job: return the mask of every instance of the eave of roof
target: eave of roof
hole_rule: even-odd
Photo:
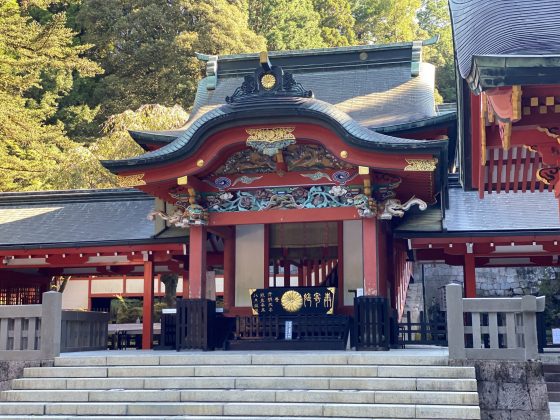
[[[412,50],[421,50],[422,46],[432,45],[439,39],[435,37],[424,41],[407,42],[376,45],[365,45],[342,47],[268,52],[268,56],[272,59],[275,65],[282,66],[285,70],[301,72],[319,69],[326,71],[343,67],[365,66],[376,64],[402,62],[408,62],[412,63],[420,61],[421,54],[412,54]],[[197,58],[204,61],[217,60],[217,77],[223,77],[229,75],[237,75],[247,73],[252,73],[259,56],[258,53],[239,54],[219,56],[213,56],[197,53]]]
[[[161,148],[133,158],[116,161],[102,161],[103,166],[116,173],[134,168],[142,169],[174,162],[189,156],[198,150],[208,135],[222,129],[248,123],[257,124],[262,122],[271,123],[288,121],[293,122],[307,122],[322,123],[331,127],[349,145],[365,149],[391,153],[399,153],[405,150],[411,153],[440,153],[448,148],[446,142],[439,140],[415,140],[393,137],[377,133],[362,126],[347,115],[330,104],[315,99],[294,97],[275,97],[269,98],[258,97],[237,103],[223,105],[207,112],[194,121],[184,133],[171,143]]]
[[[35,191],[23,192],[0,192],[0,209],[4,206],[22,205],[27,204],[31,205],[46,204],[54,204],[84,202],[105,202],[124,201],[147,200],[152,200],[154,198],[143,192],[133,188],[115,188],[113,189],[92,189],[70,190]]]
[[[502,86],[545,84],[560,84],[560,54],[556,55],[489,55],[473,56],[471,70],[466,79],[471,89],[476,93]]]
[[[558,16],[560,15],[560,2],[556,0],[541,0],[534,2],[523,0],[495,1],[481,0],[449,0],[454,41],[458,67],[461,75],[464,79],[468,78],[474,65],[473,57],[490,56],[518,57],[523,60],[527,57],[534,57],[551,55],[556,56],[560,54],[560,32],[556,29]],[[534,71],[538,66],[529,65],[535,75]]]
[[[457,119],[457,111],[442,113],[434,117],[417,120],[401,124],[373,127],[367,128],[381,134],[398,133],[406,132],[447,125],[455,123]],[[184,133],[186,129],[181,130],[167,131],[129,131],[132,138],[139,144],[156,144],[164,146],[172,142]]]

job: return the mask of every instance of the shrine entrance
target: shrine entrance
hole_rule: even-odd
[[[292,286],[307,287],[313,286],[338,287],[339,239],[339,233],[342,227],[342,222],[316,222],[308,223],[272,224],[268,228],[269,287],[288,287]]]

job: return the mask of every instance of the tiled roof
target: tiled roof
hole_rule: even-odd
[[[543,67],[543,63],[537,58],[560,54],[560,33],[557,29],[557,22],[560,15],[560,0],[540,0],[536,1],[518,0],[449,0],[458,65],[462,78],[468,79],[473,77],[472,72],[478,58],[485,58],[478,65],[489,66],[488,60],[500,59],[504,67]],[[494,76],[501,79],[500,74],[494,71]],[[520,62],[515,62],[516,57],[521,58]],[[471,83],[479,84],[478,80]],[[513,59],[511,63],[504,62]],[[549,63],[544,66],[553,65]]]
[[[394,137],[378,133],[362,126],[348,115],[330,104],[316,99],[292,97],[275,97],[271,99],[264,97],[257,97],[235,103],[225,105],[212,109],[196,119],[181,136],[166,146],[133,158],[117,161],[102,161],[104,166],[115,172],[128,169],[132,166],[139,167],[177,159],[182,156],[188,156],[200,147],[203,139],[199,129],[204,125],[209,129],[224,123],[245,118],[262,119],[269,121],[279,117],[293,117],[301,120],[305,118],[328,123],[349,143],[359,147],[396,152],[404,148],[411,151],[418,150],[425,154],[429,150],[435,153],[439,153],[446,148],[446,142],[439,140],[418,140]]]
[[[282,66],[284,71],[292,73],[294,77],[305,89],[313,91],[315,99],[321,104],[326,103],[335,111],[365,128],[372,129],[426,120],[436,116],[434,93],[435,70],[431,64],[420,62],[422,45],[431,44],[431,40],[423,42],[332,48],[312,50],[276,52],[268,53],[273,65]],[[165,144],[177,139],[189,137],[210,118],[219,117],[221,112],[228,113],[228,108],[224,106],[226,98],[242,85],[245,76],[253,73],[259,62],[258,54],[242,54],[229,56],[212,57],[199,55],[208,61],[208,76],[200,81],[188,123],[179,130],[156,132],[131,132],[132,137],[141,144],[148,142]],[[174,147],[170,146],[166,151],[174,151]],[[270,102],[276,102],[273,97]]]
[[[123,243],[127,241],[150,240],[154,232],[153,223],[147,219],[147,214],[154,209],[154,198],[133,190],[84,190],[31,193],[0,193],[0,246],[30,246],[34,244],[45,246],[56,244],[79,244],[83,246],[93,243],[116,241]]]
[[[483,231],[518,230],[522,231],[551,230],[560,230],[560,221],[557,211],[558,204],[553,192],[536,192],[493,194],[485,194],[483,199],[479,199],[477,191],[464,191],[459,188],[449,188],[449,195],[450,208],[446,212],[444,227],[448,231]]]
[[[557,201],[552,192],[547,192],[496,194],[485,194],[484,198],[480,199],[477,191],[465,191],[459,187],[449,188],[449,207],[446,211],[444,220],[438,206],[433,206],[422,212],[409,212],[395,230],[401,236],[407,236],[403,233],[425,233],[430,232],[439,236],[453,236],[453,234],[494,232],[499,231],[516,231],[520,232],[557,231],[560,236],[560,220],[557,213]]]

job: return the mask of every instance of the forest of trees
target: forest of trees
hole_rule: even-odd
[[[443,101],[455,101],[452,37],[446,0],[53,0],[0,0],[0,191],[14,191],[83,188],[105,188],[115,186],[115,178],[100,166],[98,159],[116,159],[131,156],[142,152],[127,135],[127,129],[169,129],[180,126],[186,121],[202,71],[202,65],[193,53],[220,54],[339,46],[410,41],[440,35],[437,46],[425,48],[424,60],[437,65],[437,87]]]

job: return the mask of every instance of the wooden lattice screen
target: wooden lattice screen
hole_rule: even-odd
[[[0,305],[14,305],[37,304],[41,304],[41,290],[39,286],[15,287],[0,287]]]

